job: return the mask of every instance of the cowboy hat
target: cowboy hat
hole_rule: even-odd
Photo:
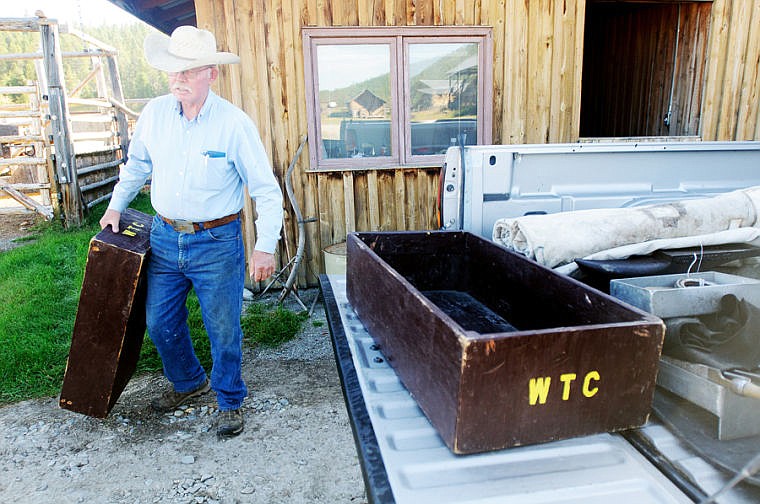
[[[216,41],[214,36],[211,32],[191,26],[178,26],[169,37],[162,33],[155,32],[148,35],[144,42],[144,52],[148,64],[157,69],[168,72],[179,72],[209,65],[239,63],[240,59],[237,55],[227,52],[217,52],[216,47]]]

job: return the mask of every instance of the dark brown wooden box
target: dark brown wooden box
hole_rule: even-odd
[[[145,290],[144,273],[150,248],[149,237],[152,217],[132,209],[128,209],[122,213],[119,233],[113,233],[110,227],[98,233],[90,242],[85,272],[59,404],[63,408],[99,418],[106,417],[135,371],[145,331]]]
[[[453,453],[472,453],[642,426],[649,416],[664,333],[662,321],[570,278],[558,274],[500,246],[467,232],[436,232],[350,233],[347,242],[347,293],[349,301],[386,358]]]

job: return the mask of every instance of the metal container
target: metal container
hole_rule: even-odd
[[[701,272],[703,273],[665,275],[615,279],[610,281],[610,291],[611,295],[643,310],[662,318],[700,315],[717,311],[722,297],[727,294],[733,294],[737,297],[745,299],[751,304],[760,305],[760,281],[750,278],[716,272]]]

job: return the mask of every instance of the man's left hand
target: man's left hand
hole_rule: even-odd
[[[253,281],[258,282],[265,280],[274,273],[275,265],[274,255],[262,251],[254,250],[251,257],[250,263],[251,267],[250,272]]]

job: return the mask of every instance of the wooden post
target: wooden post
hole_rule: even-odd
[[[43,60],[48,82],[47,91],[49,105],[52,135],[56,153],[55,164],[57,183],[60,188],[60,200],[64,223],[66,227],[79,227],[83,220],[83,209],[78,185],[75,161],[75,154],[71,136],[71,127],[64,82],[59,36],[57,23],[40,22],[40,31],[42,43]]]
[[[120,103],[125,103],[125,100],[118,67],[117,57],[113,54],[106,57],[110,77],[111,89],[111,97]],[[119,140],[122,153],[122,159],[126,159],[129,145],[129,141],[128,120],[125,111],[118,107],[115,108]]]

